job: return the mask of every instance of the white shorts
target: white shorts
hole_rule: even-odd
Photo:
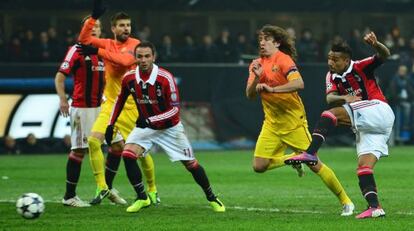
[[[170,160],[172,161],[191,160],[195,159],[191,145],[185,133],[184,128],[181,122],[173,127],[167,129],[161,130],[156,130],[149,128],[139,128],[135,127],[130,134],[126,140],[126,144],[136,144],[144,148],[145,150],[143,155],[145,156],[153,146],[155,144],[159,145],[167,154]]]
[[[379,100],[365,100],[343,105],[351,119],[353,129],[356,134],[356,147],[358,156],[370,153],[374,154],[378,159],[384,156],[388,156],[388,145],[387,143],[391,134],[395,116],[392,110],[388,104]]]
[[[88,148],[88,141],[87,139],[91,132],[92,127],[100,111],[100,107],[90,108],[84,108],[70,107],[70,112],[71,134],[71,149],[79,149]]]
[[[88,148],[88,137],[91,133],[91,130],[94,123],[99,114],[101,109],[100,107],[90,108],[84,108],[70,107],[70,113],[71,135],[71,150]],[[111,142],[114,143],[124,140],[119,132]]]

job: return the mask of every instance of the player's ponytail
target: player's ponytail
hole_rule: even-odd
[[[260,33],[271,36],[275,39],[274,40],[280,43],[279,50],[288,55],[294,60],[296,60],[297,56],[297,51],[296,51],[294,39],[290,36],[288,32],[282,28],[276,26],[270,25],[266,25],[261,28]]]

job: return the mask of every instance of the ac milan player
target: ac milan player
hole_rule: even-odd
[[[359,184],[362,194],[368,203],[369,208],[355,218],[372,218],[385,216],[385,213],[379,204],[373,168],[380,157],[388,156],[388,149],[387,142],[390,136],[392,130],[394,119],[394,115],[383,94],[376,81],[374,73],[375,69],[383,63],[390,54],[389,49],[377,40],[376,36],[372,31],[364,37],[365,42],[376,50],[377,54],[362,60],[356,61],[351,61],[351,48],[344,42],[333,44],[328,55],[328,65],[330,70],[326,77],[326,86],[327,100],[328,104],[342,104],[342,106],[332,108],[323,112],[312,134],[312,142],[306,152],[285,161],[286,164],[290,164],[305,163],[311,165],[316,164],[318,160],[316,156],[318,150],[324,141],[328,132],[339,124],[351,127],[356,134],[356,146],[358,157],[358,164],[357,173],[359,180]]]
[[[122,88],[112,112],[111,118],[105,134],[106,142],[110,143],[112,139],[114,130],[114,125],[129,95],[132,95],[139,114],[135,127],[128,137],[122,154],[124,161],[128,178],[137,193],[137,198],[135,202],[127,208],[127,212],[137,212],[141,209],[150,205],[150,200],[146,195],[142,181],[141,171],[136,161],[137,158],[145,157],[153,145],[157,144],[162,147],[169,157],[171,161],[181,161],[183,164],[203,190],[211,206],[215,212],[225,212],[225,207],[212,191],[208,178],[203,168],[194,157],[192,148],[185,134],[184,128],[180,121],[179,115],[180,111],[179,104],[179,92],[173,76],[166,70],[154,64],[155,58],[155,48],[153,44],[149,42],[143,42],[136,46],[135,53],[138,65],[137,68],[126,73],[122,81]]]
[[[81,169],[81,164],[85,154],[88,149],[88,143],[87,138],[90,134],[91,129],[94,122],[99,113],[105,82],[104,76],[105,72],[105,68],[103,60],[96,55],[83,55],[78,52],[76,45],[70,47],[55,77],[55,85],[57,93],[60,99],[60,113],[65,117],[70,116],[71,130],[71,151],[68,158],[66,169],[66,191],[62,202],[64,205],[78,207],[88,207],[91,205],[83,201],[76,195],[76,188]],[[71,74],[73,75],[74,83],[74,87],[72,95],[72,103],[69,111],[69,106],[65,91],[65,77]],[[92,36],[96,37],[100,37],[101,33],[101,25],[99,20],[92,29]],[[121,198],[117,195],[112,195],[113,201],[120,204],[126,204],[126,201]],[[87,19],[86,17],[83,22]]]

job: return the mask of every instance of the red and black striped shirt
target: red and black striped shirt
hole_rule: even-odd
[[[364,59],[356,61],[351,61],[351,63],[347,70],[341,75],[329,72],[327,73],[326,78],[326,94],[328,94],[335,91],[339,93],[339,95],[351,95],[360,96],[364,100],[371,100],[375,99],[387,102],[385,97],[382,92],[377,82],[374,74],[374,70],[384,62],[376,55]]]
[[[99,107],[102,100],[103,91],[105,84],[104,73],[105,75],[105,68],[103,60],[96,55],[86,56],[79,54],[76,50],[76,45],[69,48],[64,60],[60,66],[58,71],[66,75],[73,74],[74,84],[72,95],[72,106],[84,108],[87,107]]]
[[[123,79],[121,92],[114,107],[109,124],[113,125],[120,114],[125,103],[129,95],[132,95],[136,104],[139,115],[143,119],[147,119],[150,123],[150,128],[158,130],[162,129],[166,129],[174,126],[180,122],[179,93],[174,77],[170,72],[154,64],[151,73],[144,73],[139,70],[139,67],[126,73]]]

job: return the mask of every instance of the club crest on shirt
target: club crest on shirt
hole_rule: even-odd
[[[177,94],[175,93],[171,93],[171,100],[173,101],[177,101]]]
[[[273,65],[271,70],[273,71],[271,72],[278,72],[279,71],[279,67],[277,65]]]
[[[69,62],[66,61],[62,63],[60,68],[64,70],[69,68]]]

